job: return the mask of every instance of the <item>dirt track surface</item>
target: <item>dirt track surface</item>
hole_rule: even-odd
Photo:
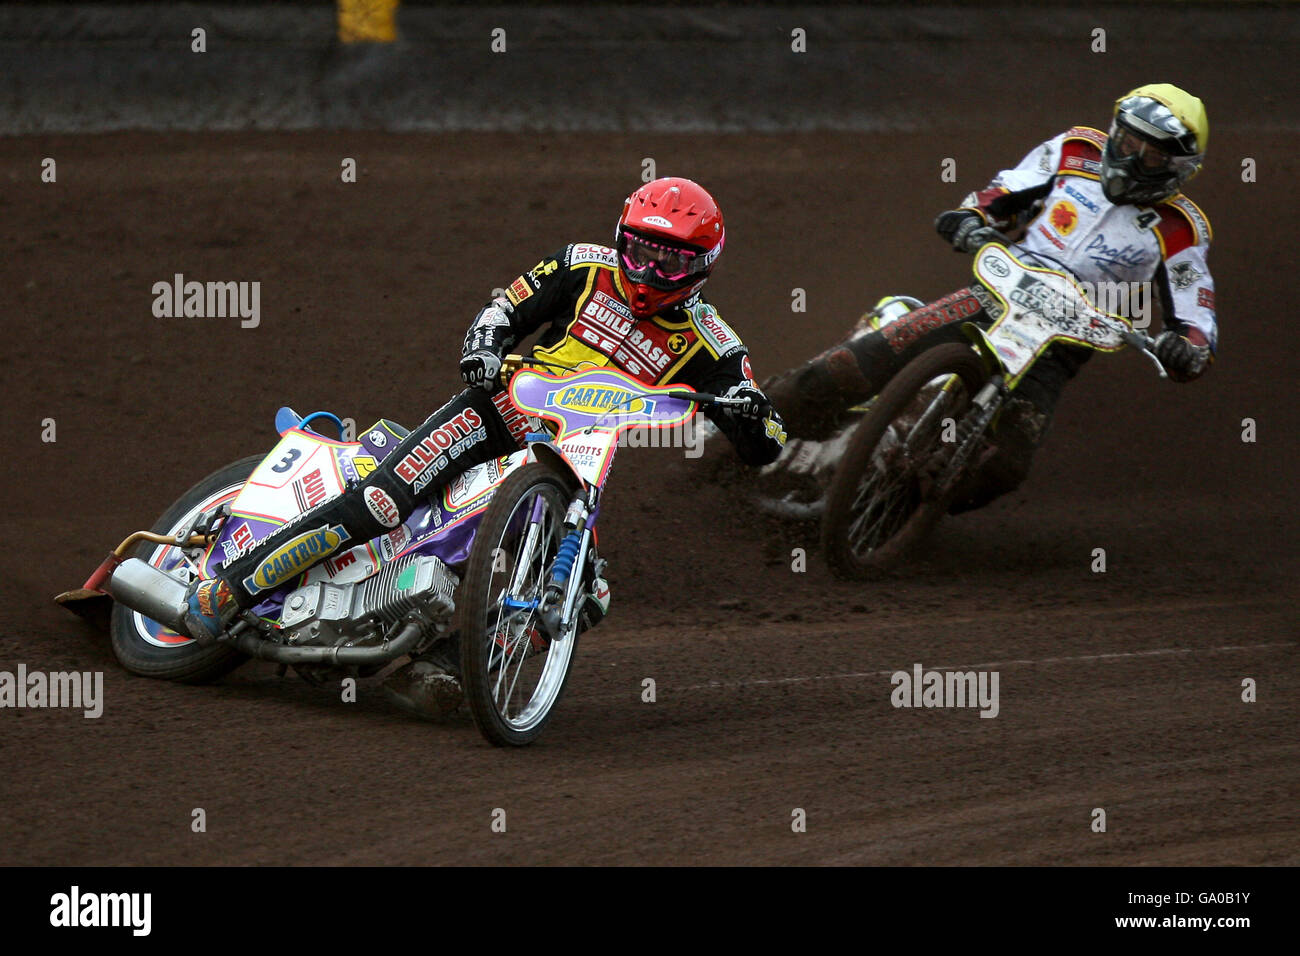
[[[322,134],[116,135],[0,140],[6,477],[0,495],[0,669],[103,670],[107,704],[100,720],[61,710],[0,710],[0,863],[126,864],[723,863],[1251,864],[1300,862],[1294,476],[1296,468],[1294,281],[1295,136],[1224,132],[1193,195],[1212,216],[1222,332],[1221,361],[1201,383],[1164,385],[1137,356],[1098,357],[1069,390],[1033,476],[1014,496],[942,526],[929,558],[875,586],[831,581],[807,529],[773,527],[697,477],[677,451],[622,452],[602,526],[616,610],[581,646],[568,695],[540,743],[520,753],[488,748],[463,714],[435,727],[401,717],[367,684],[354,704],[256,663],[207,688],[131,678],[114,663],[107,642],[48,601],[81,580],[124,533],[148,525],[185,487],[229,460],[269,448],[278,404],[415,423],[458,386],[454,362],[465,324],[488,293],[569,240],[605,240],[646,155],[713,188],[728,214],[729,244],[710,296],[750,343],[760,377],[811,356],[885,292],[937,297],[964,282],[969,265],[932,236],[931,217],[1056,128],[1012,123],[986,142],[960,143],[932,134],[684,137]],[[891,708],[889,674],[914,664],[1000,671],[1001,714]],[[233,319],[153,319],[151,285],[179,271],[188,278],[262,281],[262,326],[245,330]],[[41,156],[58,157],[58,185],[36,182]],[[1261,184],[1239,182],[1239,156],[1258,158]],[[359,158],[359,183],[338,183],[341,157]],[[939,160],[957,155],[959,183],[939,182]],[[790,313],[793,287],[807,290],[808,314]],[[1092,808],[1107,809],[1108,833],[1090,832]],[[794,547],[810,550],[807,572],[790,570]],[[1244,677],[1258,681],[1258,703],[1240,701]],[[57,419],[57,443],[40,441],[42,419]],[[808,833],[791,832],[792,809],[807,810]],[[208,833],[190,832],[195,807],[207,810]],[[1093,548],[1106,549],[1107,573],[1091,573]],[[507,810],[507,833],[490,831],[493,809]],[[657,681],[657,703],[641,702],[643,678]],[[1246,417],[1257,421],[1258,442],[1240,440]]]

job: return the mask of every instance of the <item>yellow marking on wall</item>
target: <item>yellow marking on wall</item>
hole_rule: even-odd
[[[400,0],[338,0],[338,38],[344,43],[379,42],[393,42],[396,38],[395,16]]]

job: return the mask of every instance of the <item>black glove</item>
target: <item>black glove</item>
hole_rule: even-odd
[[[960,209],[943,212],[936,220],[934,227],[943,238],[951,243],[955,251],[968,253],[976,251],[985,244],[1001,238],[997,230],[987,225],[979,214],[967,209]]]
[[[955,250],[962,251],[964,242],[970,231],[984,224],[983,217],[968,209],[957,209],[943,212],[936,218],[935,227],[940,236],[950,243]]]
[[[724,413],[733,418],[752,421],[760,421],[770,413],[772,406],[768,398],[758,389],[748,385],[738,384],[729,388],[722,397],[730,399],[745,399],[748,404],[740,405],[725,405],[721,406]]]
[[[460,362],[460,373],[467,386],[478,387],[490,392],[498,387],[498,379],[502,364],[502,358],[490,350],[475,350],[463,356]]]
[[[1174,380],[1184,382],[1192,380],[1204,372],[1210,357],[1210,349],[1208,345],[1197,345],[1174,330],[1166,330],[1155,339],[1152,350]]]

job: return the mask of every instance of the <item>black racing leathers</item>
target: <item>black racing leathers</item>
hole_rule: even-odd
[[[478,314],[465,339],[464,354],[483,348],[499,354],[540,329],[533,356],[569,368],[590,364],[615,367],[648,384],[682,383],[697,391],[719,394],[736,385],[755,385],[746,346],[710,303],[699,295],[669,313],[637,321],[627,306],[614,250],[591,243],[576,243],[545,259],[515,281]],[[785,443],[784,423],[775,411],[757,422],[736,419],[715,407],[705,406],[702,412],[730,439],[744,463],[758,467],[776,459]]]
[[[719,394],[736,385],[753,383],[746,348],[712,306],[697,298],[672,314],[634,321],[623,298],[612,250],[592,244],[572,244],[519,278],[477,315],[465,339],[465,353],[484,348],[498,354],[541,328],[534,356],[571,369],[584,363],[616,367],[647,383],[680,383],[697,391]],[[219,571],[242,608],[250,607],[291,578],[278,576],[269,557],[293,548],[295,560],[283,563],[295,576],[318,561],[392,529],[396,516],[403,521],[424,501],[470,467],[519,449],[530,424],[498,384],[495,395],[476,387],[461,392],[410,433],[367,477],[273,532],[247,552],[227,562]],[[736,419],[706,407],[705,412],[732,441],[743,461],[756,466],[775,460],[785,441],[784,425],[774,410],[759,422]]]

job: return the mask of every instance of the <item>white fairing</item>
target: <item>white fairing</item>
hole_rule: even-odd
[[[1122,334],[1130,329],[1123,318],[1102,312],[1093,306],[1071,279],[1059,272],[1027,267],[1001,247],[989,244],[981,250],[975,262],[976,275],[1007,304],[1006,314],[985,333],[1011,378],[1017,378],[1053,339],[1062,339],[1104,351],[1113,351],[1125,346]]]

